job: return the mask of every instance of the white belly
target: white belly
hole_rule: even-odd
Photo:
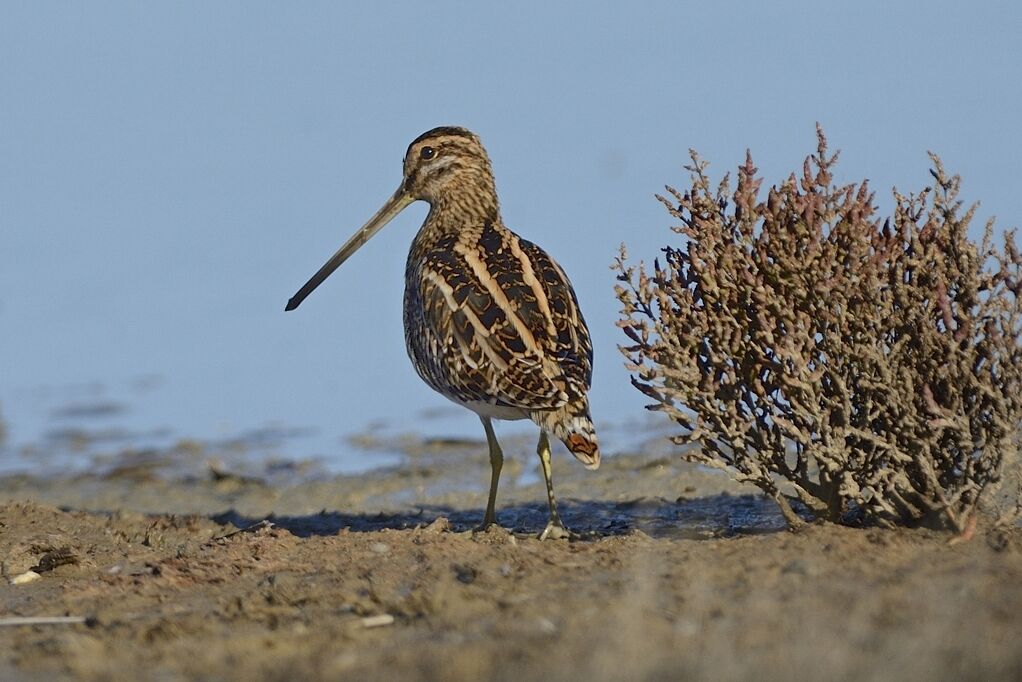
[[[529,419],[528,413],[520,408],[494,405],[487,402],[477,401],[463,402],[452,397],[445,396],[457,404],[466,407],[482,417],[487,417],[502,420],[514,420]]]

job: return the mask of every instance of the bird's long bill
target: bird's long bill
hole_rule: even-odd
[[[322,283],[331,274],[375,234],[414,200],[404,189],[403,185],[365,225],[358,230],[306,283],[288,302],[285,310],[290,311],[298,307],[306,297]]]

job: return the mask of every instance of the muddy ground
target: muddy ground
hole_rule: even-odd
[[[544,491],[535,474],[535,458],[523,444],[511,445],[498,507],[504,530],[470,531],[482,515],[488,471],[482,443],[435,442],[408,449],[405,463],[394,468],[327,480],[297,476],[237,474],[203,462],[193,445],[162,454],[131,453],[89,474],[41,479],[21,476],[0,479],[0,618],[73,616],[85,622],[0,626],[0,679],[406,680],[633,679],[1022,679],[1022,531],[981,527],[971,541],[949,545],[949,535],[920,530],[890,531],[815,525],[797,535],[786,531],[772,504],[719,476],[656,452],[607,458],[599,472],[587,472],[562,453],[554,465],[566,523],[581,534],[577,541],[537,541],[545,520]],[[159,470],[177,456],[198,462],[190,472]],[[11,580],[34,568],[39,578],[15,585]]]

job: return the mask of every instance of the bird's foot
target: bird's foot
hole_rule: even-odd
[[[573,539],[578,536],[569,530],[563,525],[559,519],[551,519],[542,533],[537,537],[541,541],[548,540],[569,539]]]
[[[492,527],[496,527],[500,528],[495,515],[490,515],[488,514],[483,520],[481,524],[473,529],[473,533],[485,533]]]

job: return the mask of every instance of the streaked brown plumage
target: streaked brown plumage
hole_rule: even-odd
[[[567,535],[557,514],[550,475],[549,433],[562,440],[573,454],[589,468],[599,467],[600,454],[587,399],[592,370],[592,344],[572,287],[563,270],[542,249],[509,230],[501,220],[490,161],[477,136],[464,128],[440,127],[423,134],[409,145],[404,160],[404,181],[393,197],[289,302],[287,310],[295,308],[327,276],[405,206],[415,200],[426,200],[432,208],[410,247],[406,268],[404,326],[408,353],[420,377],[436,391],[478,413],[487,434],[492,470],[490,493],[483,527],[495,522],[495,496],[503,458],[492,428],[491,419],[530,419],[542,429],[538,449],[547,485],[550,521],[541,538]]]

